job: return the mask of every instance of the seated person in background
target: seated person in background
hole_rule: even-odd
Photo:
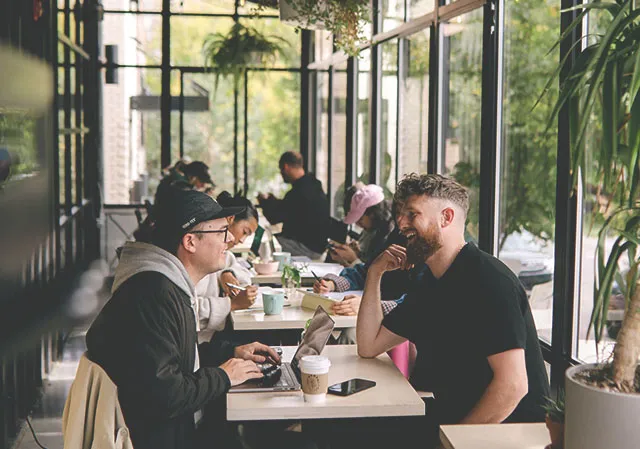
[[[264,215],[271,224],[283,223],[282,233],[276,236],[284,251],[289,252],[294,256],[306,256],[314,260],[319,259],[325,250],[329,225],[329,202],[320,182],[310,173],[305,173],[303,166],[303,159],[300,153],[291,151],[283,153],[279,161],[279,167],[284,182],[292,184],[292,189],[281,199],[277,199],[271,194],[258,196],[258,203],[262,207]]]
[[[364,230],[357,242],[357,251],[351,244],[332,243],[330,250],[331,258],[346,267],[369,262],[379,249],[394,227],[390,201],[385,200],[383,190],[380,186],[372,184],[360,186],[354,185],[348,190],[345,199],[345,210],[347,214],[343,220],[346,225],[356,224]]]
[[[279,357],[273,349],[260,343],[239,346],[219,339],[197,347],[197,305],[194,286],[205,276],[224,267],[228,225],[227,218],[241,212],[236,209],[225,209],[204,193],[174,189],[166,194],[159,208],[154,209],[156,224],[151,243],[127,242],[123,248],[112,288],[113,295],[92,324],[86,336],[89,358],[103,368],[118,388],[118,396],[134,447],[138,449],[175,449],[205,447],[230,447],[223,435],[203,437],[201,433],[225,420],[212,420],[195,429],[201,418],[200,409],[212,403],[224,406],[226,393],[230,387],[263,376],[256,364],[271,360],[279,362]]]
[[[407,248],[394,244],[374,260],[369,267],[356,329],[359,356],[372,358],[409,339],[417,345],[417,359],[410,380],[416,389],[433,392],[435,397],[425,417],[420,417],[415,437],[427,443],[424,447],[436,447],[438,440],[438,429],[440,424],[459,424],[543,421],[545,416],[542,406],[549,392],[547,376],[536,330],[525,291],[516,276],[498,259],[480,250],[472,243],[465,242],[464,230],[469,204],[468,193],[460,184],[444,176],[410,174],[398,184],[394,200],[397,205],[397,225],[408,240]],[[380,310],[380,280],[386,272],[405,269],[417,263],[426,263],[429,269],[421,284],[408,293],[403,302],[385,317]]]
[[[385,316],[403,300],[405,294],[410,290],[410,285],[419,282],[427,269],[425,264],[417,264],[410,270],[401,270],[385,273],[382,280],[382,299],[381,304]],[[319,281],[315,282],[313,288],[315,293],[341,292],[357,290],[364,290],[365,282],[369,264],[361,263],[350,267],[344,268],[339,275],[327,274]],[[334,312],[338,314],[351,315],[357,315],[360,304],[361,297],[356,295],[347,295],[344,300],[336,304]],[[393,244],[406,245],[406,239],[395,228],[374,254],[375,258],[388,247]]]
[[[231,311],[249,308],[255,301],[257,294],[257,287],[250,285],[252,275],[250,271],[239,263],[230,249],[239,243],[244,242],[247,237],[255,232],[258,226],[258,214],[254,206],[246,198],[239,196],[233,197],[224,190],[217,198],[218,203],[225,208],[243,208],[242,212],[235,215],[229,225],[229,233],[223,270],[205,276],[196,286],[196,292],[199,304],[200,331],[198,333],[199,342],[209,341],[215,332],[223,330],[228,315]],[[246,290],[242,291],[228,287],[227,282],[242,287],[246,286]]]
[[[162,178],[155,193],[154,205],[158,202],[158,197],[163,195],[166,188],[173,185],[188,186],[199,191],[204,191],[208,188],[216,188],[209,174],[209,168],[204,162],[196,161],[189,163],[179,160],[169,171],[169,173]]]

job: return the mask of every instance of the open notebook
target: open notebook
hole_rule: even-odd
[[[301,389],[301,377],[299,367],[300,360],[303,356],[310,355],[320,355],[326,344],[334,327],[335,323],[331,317],[319,306],[315,312],[305,333],[290,363],[284,361],[280,366],[272,365],[264,366],[263,371],[265,377],[255,380],[250,380],[240,385],[235,386],[230,389],[228,393],[254,392],[265,391],[289,391]]]

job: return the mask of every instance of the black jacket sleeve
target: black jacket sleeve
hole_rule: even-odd
[[[171,298],[166,294],[144,301],[137,301],[137,312],[141,321],[140,338],[132,343],[133,356],[129,368],[140,376],[133,387],[138,392],[130,391],[132,395],[139,395],[141,401],[147,405],[146,409],[171,418],[199,410],[209,401],[225,393],[230,387],[230,382],[225,372],[219,368],[206,367],[193,372],[185,373],[184,362],[194,360],[196,348],[194,339],[192,346],[183,342],[192,340],[187,337],[191,330],[189,319],[193,320],[193,332],[195,336],[195,320],[181,311],[179,302],[183,298]],[[193,351],[191,357],[181,351]]]
[[[268,199],[262,201],[261,204],[265,218],[272,224],[277,224],[286,221],[286,215],[287,209],[284,199]]]

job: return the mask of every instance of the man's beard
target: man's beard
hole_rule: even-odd
[[[435,227],[431,227],[425,236],[417,235],[408,243],[406,250],[408,264],[413,265],[424,263],[427,259],[437,252],[442,246],[442,242],[440,236]]]

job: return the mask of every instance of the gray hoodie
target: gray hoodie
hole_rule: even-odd
[[[198,309],[198,303],[196,299],[195,287],[183,264],[177,257],[155,245],[141,242],[127,242],[120,250],[120,257],[118,266],[116,267],[114,281],[112,288],[112,295],[126,281],[138,273],[150,271],[161,273],[182,290],[189,296],[194,315],[197,330],[199,330]],[[199,356],[196,344],[194,370],[199,370]]]

